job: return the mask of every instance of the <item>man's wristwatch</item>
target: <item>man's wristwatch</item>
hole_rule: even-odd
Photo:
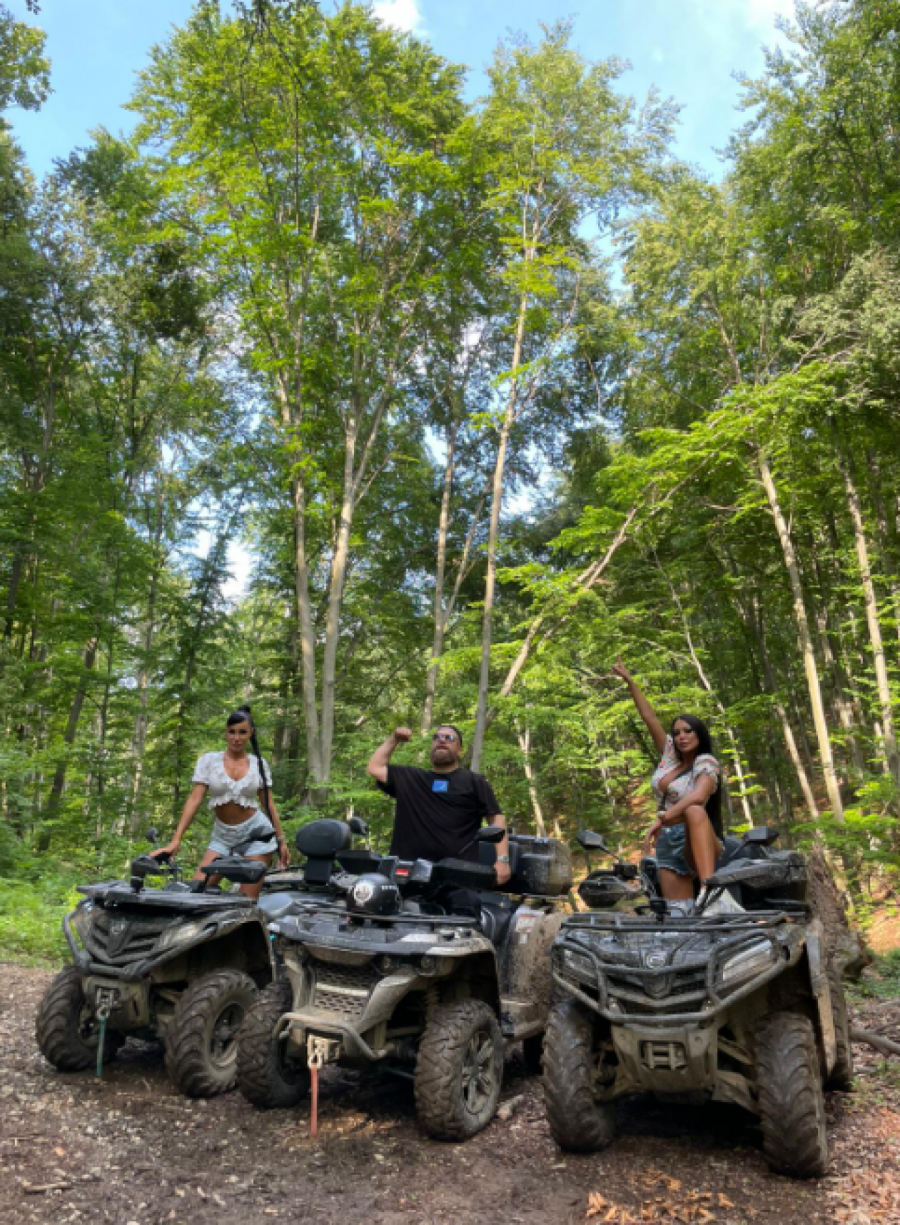
[[[496,862],[500,863],[509,864],[510,862],[510,857],[508,854],[502,855],[498,854],[496,857]]]

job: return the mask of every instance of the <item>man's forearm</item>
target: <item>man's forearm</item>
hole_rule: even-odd
[[[373,753],[367,765],[367,773],[371,776],[383,779],[386,774],[393,752],[404,739],[395,730]]]
[[[507,832],[504,837],[496,846],[498,855],[509,855],[509,838]],[[507,829],[505,818],[502,814],[496,814],[489,818],[490,826],[500,826],[505,830]]]

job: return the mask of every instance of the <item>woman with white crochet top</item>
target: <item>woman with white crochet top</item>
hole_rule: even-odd
[[[612,669],[613,674],[625,681],[639,714],[650,732],[660,760],[651,780],[657,811],[656,818],[645,836],[644,854],[651,853],[655,844],[661,891],[672,902],[693,900],[695,877],[703,885],[714,872],[716,860],[722,852],[721,799],[719,789],[721,769],[714,755],[710,733],[702,721],[691,714],[675,717],[668,735],[652,706],[620,659]]]
[[[246,857],[270,863],[272,855],[278,851],[281,867],[289,866],[290,854],[270,790],[272,783],[270,769],[260,754],[250,706],[241,706],[229,715],[226,724],[226,749],[204,754],[198,760],[192,780],[193,786],[185,804],[172,841],[154,854],[176,854],[187,831],[207,794],[215,817],[211,840],[194,876],[201,879],[200,868],[239,848]],[[256,899],[262,887],[261,881],[254,885],[245,884],[240,887],[246,895]],[[253,750],[253,757],[247,751],[248,743]]]

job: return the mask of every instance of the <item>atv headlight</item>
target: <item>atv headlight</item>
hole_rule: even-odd
[[[765,971],[773,964],[775,953],[773,946],[768,940],[763,939],[746,946],[723,962],[719,972],[719,979],[722,984],[733,984],[752,977]]]
[[[596,973],[593,963],[589,957],[584,954],[569,948],[563,948],[561,955],[561,970],[582,981],[591,982],[596,982]]]
[[[171,948],[183,943],[188,943],[200,935],[209,922],[204,919],[193,920],[168,928],[162,933],[156,949],[160,951]]]

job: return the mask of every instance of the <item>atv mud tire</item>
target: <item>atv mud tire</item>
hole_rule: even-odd
[[[615,1136],[615,1108],[612,1103],[598,1101],[595,1092],[597,1045],[594,1020],[588,1012],[572,998],[555,1005],[551,1011],[544,1037],[544,1084],[545,1106],[551,1133],[559,1147],[572,1152],[595,1152],[607,1146]]]
[[[272,983],[261,992],[247,1014],[238,1036],[237,1083],[241,1093],[250,1103],[261,1109],[284,1108],[295,1106],[307,1095],[310,1085],[310,1074],[306,1065],[285,1063],[286,1040],[276,1040],[273,1035],[277,1022],[292,1006],[292,990],[289,981],[281,980]]]
[[[826,1082],[826,1088],[841,1091],[850,1091],[853,1086],[854,1072],[849,1020],[841,973],[833,963],[829,966],[828,978],[834,1021],[837,1051],[835,1064]]]
[[[237,1072],[237,1034],[258,993],[253,980],[244,973],[232,969],[208,973],[189,986],[179,998],[165,1034],[167,1072],[172,1082],[186,1096],[200,1098],[211,1097],[234,1088]]]
[[[96,1067],[100,1023],[88,1006],[83,991],[80,972],[73,966],[68,966],[54,978],[44,995],[38,1010],[36,1021],[36,1036],[39,1048],[46,1059],[61,1072],[74,1072]],[[111,1061],[125,1041],[125,1036],[117,1031],[106,1029],[103,1062]]]
[[[764,1019],[757,1030],[756,1045],[758,1092],[764,1151],[769,1166],[773,1171],[799,1178],[817,1178],[826,1174],[828,1166],[828,1148],[825,1121],[824,1097],[813,1025],[808,1018],[798,1013],[778,1012]]]
[[[496,1111],[502,1084],[504,1050],[501,1032],[496,1016],[488,1005],[478,999],[438,1005],[429,1020],[419,1046],[414,1082],[417,1113],[421,1126],[433,1139],[462,1140],[475,1134],[489,1124]]]

